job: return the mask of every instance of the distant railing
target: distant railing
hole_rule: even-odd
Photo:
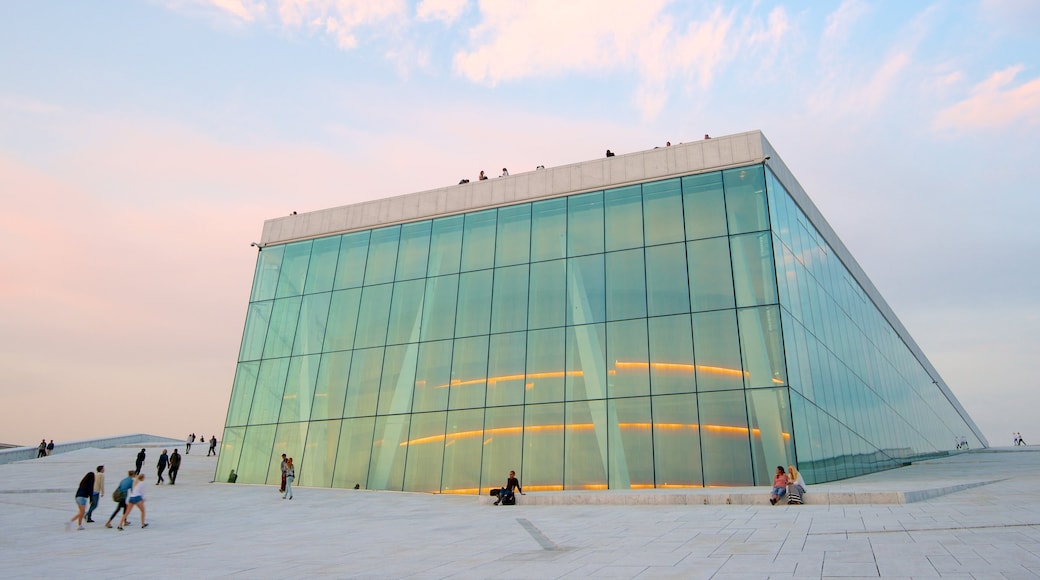
[[[89,448],[101,449],[142,444],[157,444],[175,445],[185,442],[181,440],[146,434],[131,434],[119,436],[59,443],[55,443],[55,447],[51,456],[72,451]],[[36,459],[38,455],[38,446],[18,447],[7,449],[0,449],[0,465],[18,461]]]

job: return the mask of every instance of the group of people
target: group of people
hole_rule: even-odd
[[[165,448],[160,456],[157,464],[158,476],[157,485],[162,485],[165,481],[163,476],[165,472],[170,476],[170,485],[175,485],[176,479],[181,463],[182,458],[175,447],[172,455],[168,455]],[[144,448],[138,455],[143,460]]]
[[[283,453],[281,456],[281,483],[280,490],[283,499],[293,499],[292,486],[295,476],[295,470],[292,458]]]
[[[126,477],[122,479],[112,495],[113,500],[117,502],[117,506],[105,524],[105,528],[112,528],[112,522],[122,510],[122,515],[117,526],[117,530],[123,530],[134,507],[138,507],[142,529],[148,527],[145,511],[145,476],[133,470],[129,470]],[[77,513],[66,524],[67,531],[75,523],[78,530],[84,530],[84,522],[93,523],[92,515],[98,504],[99,498],[105,495],[105,465],[98,465],[95,472],[89,472],[82,478],[75,495]]]
[[[789,465],[786,471],[783,466],[777,466],[772,489],[770,496],[770,503],[775,506],[785,495],[789,498],[787,503],[802,504],[802,498],[806,492],[805,483],[801,475],[793,465]]]
[[[190,454],[190,450],[191,446],[197,439],[203,443],[207,442],[204,435],[197,437],[195,433],[191,433],[186,440],[186,450],[185,454]],[[209,447],[207,456],[217,456],[217,440],[214,434],[209,441]]]
[[[1022,445],[1023,446],[1027,445],[1022,436],[1018,431],[1013,434],[1014,444],[1016,446]]]
[[[54,448],[55,447],[53,439],[48,443],[46,439],[41,439],[41,442],[38,447],[38,453],[37,458],[45,457],[53,454]]]

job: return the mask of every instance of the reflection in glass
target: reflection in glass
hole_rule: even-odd
[[[520,406],[490,408],[486,410],[482,445],[483,449],[481,476],[480,493],[487,493],[489,489],[502,487],[506,482],[510,470],[516,471],[522,487],[528,490],[529,484],[526,472],[522,469],[521,460],[523,451],[524,407]],[[537,457],[533,461],[540,461]]]
[[[441,412],[419,413],[412,415],[411,428],[405,448],[407,449],[407,461],[405,470],[404,491],[435,492],[440,490],[441,476],[445,443],[445,427],[446,413]]]
[[[607,320],[619,320],[633,318],[642,318],[646,316],[646,292],[643,250],[639,249],[612,252],[605,255],[605,291]]]
[[[494,267],[497,209],[465,214],[461,269],[463,272]]]
[[[604,191],[605,238],[605,250],[609,251],[641,247],[643,242],[642,194],[640,185],[627,186]]]
[[[652,397],[654,460],[656,483],[657,488],[671,488],[702,487],[700,440],[697,397],[693,394]]]
[[[645,396],[650,394],[650,360],[648,350],[647,324],[644,319],[607,323],[607,377],[608,387],[607,396],[614,398],[618,397]]]
[[[464,216],[458,215],[433,220],[428,271],[428,276],[432,277],[441,275],[458,273],[460,264],[462,243]]]
[[[567,342],[566,351],[566,400],[601,399],[606,397],[605,329],[603,323],[570,327],[566,329]]]
[[[314,240],[308,269],[304,292],[306,294],[332,291],[341,241],[339,235],[327,238]]]
[[[556,259],[565,257],[567,238],[567,198],[559,198],[533,203],[532,208],[531,262]]]
[[[608,464],[609,484],[610,489],[645,489],[654,487],[654,454],[652,430],[650,397],[638,397],[634,398],[612,399],[607,401],[608,448],[609,454]]]
[[[341,289],[360,287],[364,280],[370,235],[370,230],[342,235],[334,288]]]
[[[498,209],[498,223],[495,265],[500,267],[530,262],[531,208],[531,204],[521,204],[513,206]]]
[[[604,247],[603,234],[603,192],[595,192],[568,197],[568,256],[578,256],[603,252]]]
[[[691,292],[691,307],[693,312],[730,308],[734,308],[735,302],[728,238],[723,237],[688,242],[687,246],[689,281]]]
[[[787,380],[780,326],[780,312],[777,306],[743,309],[738,311],[740,330],[741,351],[743,356],[743,368],[746,369],[745,384],[747,388],[774,387],[787,384]],[[852,410],[860,407],[853,405],[844,408]]]
[[[683,207],[680,180],[676,178],[646,184],[642,186],[643,200],[644,228],[647,246],[680,241],[684,240]]]
[[[565,334],[563,328],[528,331],[527,350],[526,403],[560,401],[564,399]]]
[[[608,427],[606,416],[606,402],[602,400],[566,403],[566,411],[564,489],[607,489],[607,453]]]
[[[487,379],[488,336],[483,336],[455,340],[451,380],[448,399],[450,409],[484,407]]]
[[[399,491],[403,489],[403,477],[407,446],[402,444],[407,440],[411,415],[376,416],[372,447],[372,454],[369,472],[369,487],[375,489]]]
[[[696,392],[696,378],[690,315],[675,315],[672,316],[652,318],[648,320],[650,358],[651,364],[649,368],[653,395]]]
[[[371,234],[364,283],[367,286],[392,282],[395,274],[401,226],[392,226],[373,230]]]
[[[504,334],[493,334],[490,338],[488,361],[487,406],[498,406],[523,404],[525,391],[526,332]]]
[[[340,435],[332,486],[339,488],[351,488],[357,485],[364,489],[371,488],[368,484],[368,475],[373,438],[374,424],[374,417],[364,417],[343,420]]]
[[[524,467],[522,485],[526,491],[541,491],[562,490],[564,482],[564,403],[553,403],[549,404],[525,405],[524,412],[523,463]]]
[[[303,450],[294,461],[296,472],[294,484],[311,487],[331,487],[341,426],[341,421],[317,421],[310,423],[305,446]]]
[[[743,376],[735,313],[731,310],[708,312],[692,314],[697,384],[700,391],[732,389],[739,389],[743,387]]]
[[[322,354],[318,374],[315,385],[311,419],[316,420],[340,418],[342,415],[352,353],[348,351]]]
[[[748,422],[744,398],[744,390],[709,393],[700,393],[698,397],[701,429],[702,457],[705,486],[747,486],[755,484],[751,468]]]
[[[275,297],[278,298],[302,295],[311,252],[312,241],[303,242],[297,242],[286,245],[281,267],[277,290]]]
[[[686,269],[686,261],[685,243],[646,248],[646,278],[648,311],[651,316],[665,315],[688,312],[690,307],[688,280]]]
[[[483,408],[448,412],[447,427],[443,430],[445,442],[444,446],[443,473],[439,491],[446,493],[478,493],[480,484],[481,462],[482,448],[484,444],[483,432],[484,416]]]
[[[682,182],[685,228],[687,239],[699,239],[727,235],[727,228],[726,207],[721,172],[714,172],[705,174],[683,177]]]

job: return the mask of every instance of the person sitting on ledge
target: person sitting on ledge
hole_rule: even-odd
[[[511,470],[505,487],[499,489],[498,500],[494,501],[494,505],[504,504],[507,505],[515,504],[515,498],[514,489],[522,495],[527,495],[522,490],[518,480],[515,476],[515,471]]]
[[[614,157],[615,155],[611,150],[607,149],[606,152],[606,157]]]
[[[786,493],[786,488],[789,483],[789,479],[783,466],[777,466],[770,498],[770,504],[775,505]]]

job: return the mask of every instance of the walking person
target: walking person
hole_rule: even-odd
[[[90,500],[90,506],[86,513],[86,521],[89,523],[93,523],[92,514],[97,507],[99,502],[99,498],[104,495],[104,465],[99,465],[96,469],[94,488]]]
[[[217,452],[216,450],[217,444],[217,440],[214,434],[210,440],[209,450],[208,451],[207,456],[214,455],[212,456],[217,456]]]
[[[498,498],[494,504],[495,505],[503,504],[506,505],[511,505],[515,503],[515,498],[514,489],[522,495],[527,495],[522,490],[519,482],[515,475],[515,471],[510,470],[505,487],[500,488]]]
[[[163,473],[167,468],[169,464],[169,457],[166,449],[164,449],[157,463],[158,475],[157,485],[161,485],[165,481],[163,477]]]
[[[185,455],[190,454],[190,448],[195,439],[195,437],[194,432],[187,437],[186,442],[186,451]]]
[[[112,522],[116,515],[122,510],[124,517],[127,509],[127,497],[134,483],[135,473],[133,470],[129,470],[126,477],[121,480],[112,496],[113,501],[117,502],[117,506],[104,526],[107,528],[112,528]]]
[[[122,530],[127,523],[130,512],[136,507],[140,510],[141,527],[145,528],[149,525],[145,520],[146,515],[145,510],[145,495],[146,487],[145,476],[142,474],[136,474],[135,481],[128,498],[128,506],[117,529]]]
[[[140,471],[146,458],[146,453],[143,447],[137,455],[136,460],[136,466],[135,475],[140,474]]]
[[[46,457],[47,455],[47,444],[46,439],[42,439],[40,444],[38,447],[38,453],[37,458]]]
[[[281,476],[280,493],[285,493],[287,473],[288,471],[288,466],[287,455],[283,453],[281,456],[281,462],[280,466]]]
[[[172,454],[169,458],[169,466],[168,473],[170,477],[170,485],[174,485],[181,462],[182,457],[175,448]]]
[[[65,525],[67,531],[71,529],[72,522],[76,522],[79,530],[84,530],[83,522],[87,504],[90,497],[93,492],[95,479],[93,472],[88,472],[81,480],[75,495],[75,499],[77,506],[77,514],[72,517]]]
[[[294,469],[293,460],[291,457],[287,459],[286,484],[285,491],[283,495],[283,499],[287,498],[291,500],[293,498],[292,483],[294,480]]]

